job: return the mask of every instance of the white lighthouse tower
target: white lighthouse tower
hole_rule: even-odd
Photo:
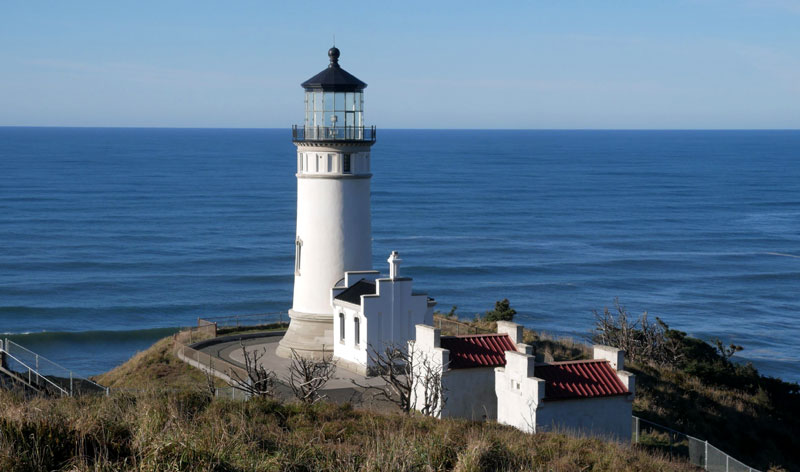
[[[289,313],[290,325],[277,350],[278,356],[289,357],[292,350],[305,357],[317,357],[324,351],[333,352],[333,318],[330,298],[331,290],[347,271],[372,269],[370,195],[370,149],[376,138],[375,127],[365,127],[363,119],[363,91],[367,85],[340,67],[338,63],[340,51],[334,46],[328,52],[330,63],[326,69],[301,84],[305,91],[305,125],[293,127],[293,141],[297,148],[297,218],[296,229],[293,306]]]

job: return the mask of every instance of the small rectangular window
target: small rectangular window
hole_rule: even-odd
[[[340,330],[339,328],[340,334],[340,341],[344,342],[345,338],[345,318],[343,313],[339,313],[339,320]]]
[[[359,318],[357,317],[355,318],[354,319],[354,340],[356,345],[360,344],[360,325]]]
[[[343,157],[343,173],[347,174],[351,173],[351,155],[349,154],[344,154]]]

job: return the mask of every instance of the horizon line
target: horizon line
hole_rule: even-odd
[[[592,128],[588,127],[584,128],[421,128],[387,127],[388,128],[376,128],[380,130],[405,131],[800,131],[800,128]],[[75,126],[69,125],[0,125],[0,129],[13,128],[66,129],[141,129],[154,130],[158,129],[169,130],[285,130],[290,131],[292,127],[251,127],[197,126],[102,126],[80,125]]]

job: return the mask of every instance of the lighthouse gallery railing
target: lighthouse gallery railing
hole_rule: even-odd
[[[346,126],[336,127],[304,126],[293,125],[292,130],[292,137],[294,142],[311,141],[343,141],[374,142],[376,139],[376,130],[375,126],[367,127]]]

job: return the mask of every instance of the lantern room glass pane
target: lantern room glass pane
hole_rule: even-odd
[[[345,110],[348,111],[354,111],[355,107],[355,103],[354,94],[355,93],[349,92],[345,94]]]
[[[314,100],[314,110],[317,111],[321,111],[323,110],[322,101],[322,92],[313,92]]]
[[[324,92],[323,104],[324,106],[324,111],[328,112],[329,111],[334,111],[334,93],[332,92]]]
[[[335,111],[343,111],[346,109],[345,106],[345,93],[343,92],[339,92],[335,93]]]

